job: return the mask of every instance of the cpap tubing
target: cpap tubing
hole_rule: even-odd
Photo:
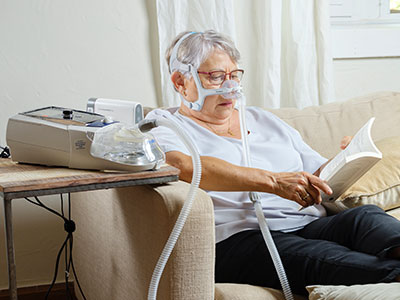
[[[281,286],[286,300],[294,300],[284,268],[277,249],[274,242],[264,215],[260,201],[259,202],[260,197],[258,193],[254,192],[250,192],[250,198],[254,205],[256,214],[262,234],[274,264],[275,269],[276,269]],[[246,99],[243,93],[240,90],[237,94],[237,101],[240,101],[239,108],[239,116],[242,140],[243,156],[244,154],[245,164],[247,167],[251,167],[250,157],[250,153],[247,136],[247,126],[246,122],[245,113]],[[236,85],[238,84],[233,81]]]
[[[168,240],[156,265],[149,288],[148,295],[148,300],[156,300],[158,286],[163,270],[182,229],[185,221],[190,210],[195,194],[197,188],[199,184],[201,175],[201,165],[197,150],[192,144],[190,139],[185,132],[172,122],[166,119],[153,121],[155,125],[144,125],[139,128],[142,130],[146,127],[146,131],[155,126],[163,125],[172,129],[182,137],[186,147],[188,148],[192,155],[193,167],[193,174],[191,186],[186,200],[180,214]],[[265,242],[273,260],[286,300],[292,300],[293,298],[285,272],[277,250],[269,230],[268,226],[263,214],[258,194],[251,192],[250,197],[255,207],[256,213]],[[250,167],[249,148],[247,138],[247,130],[245,112],[246,99],[237,83],[231,80],[224,82],[225,88],[230,88],[230,93],[222,96],[228,99],[236,98],[240,101],[239,112],[240,124],[242,136],[243,151],[246,165]],[[143,120],[150,124],[148,120]]]
[[[156,264],[151,280],[148,291],[148,300],[156,300],[158,287],[164,268],[180,234],[191,209],[194,198],[201,179],[201,164],[200,157],[196,148],[187,134],[172,121],[165,119],[160,119],[156,120],[144,120],[139,123],[140,130],[146,131],[157,126],[165,126],[173,130],[182,140],[184,144],[191,154],[193,165],[193,172],[191,185],[186,199],[180,213],[169,237]]]

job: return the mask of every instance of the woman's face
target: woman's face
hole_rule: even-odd
[[[219,95],[213,95],[205,98],[204,104],[202,110],[198,112],[192,111],[192,114],[209,118],[223,119],[230,117],[235,105],[236,99],[226,99]],[[232,60],[228,54],[221,50],[216,49],[198,69],[199,72],[223,71],[227,73],[238,68],[236,64]],[[193,78],[185,79],[186,94],[185,98],[189,101],[196,101],[198,98],[197,88]],[[209,89],[216,89],[220,87],[220,85],[212,85],[209,81],[209,74],[199,74],[200,79],[204,88]]]

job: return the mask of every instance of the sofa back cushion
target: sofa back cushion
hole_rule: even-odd
[[[330,158],[340,151],[340,142],[343,136],[348,135],[353,135],[374,115],[376,119],[372,127],[372,138],[376,141],[388,137],[400,135],[400,92],[379,92],[341,102],[336,102],[319,106],[313,106],[302,109],[290,108],[270,109],[270,111],[298,130],[306,142],[314,149],[324,156]]]

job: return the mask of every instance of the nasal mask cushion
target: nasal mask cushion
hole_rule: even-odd
[[[197,70],[194,66],[190,64],[186,64],[179,61],[177,56],[178,50],[183,41],[189,36],[197,32],[191,32],[184,35],[175,45],[171,53],[170,60],[170,72],[177,71],[190,72],[195,82],[197,88],[198,94],[198,100],[193,102],[187,101],[181,94],[181,99],[186,106],[193,110],[198,111],[202,109],[206,97],[214,95],[222,95],[225,99],[229,99],[240,98],[241,94],[241,87],[236,81],[230,80],[225,81],[220,88],[216,89],[206,89],[202,86]]]

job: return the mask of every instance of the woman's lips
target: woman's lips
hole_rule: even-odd
[[[227,106],[232,105],[232,101],[228,101],[226,102],[221,103],[218,105],[223,106]]]

